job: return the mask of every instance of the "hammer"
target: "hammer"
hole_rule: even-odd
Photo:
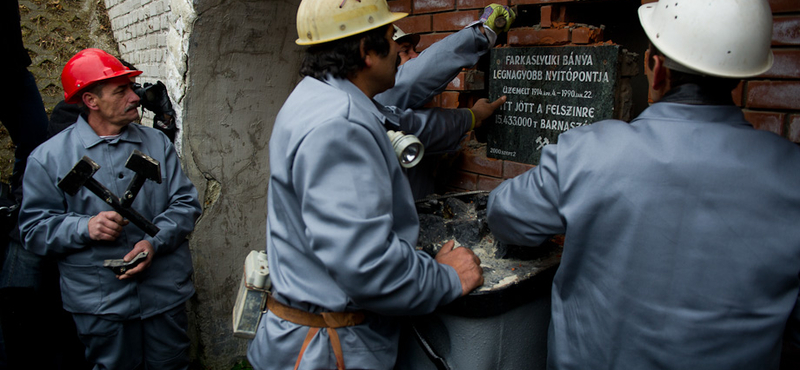
[[[93,176],[101,166],[85,155],[58,183],[58,187],[67,193],[74,196],[83,185],[95,194],[108,204],[121,215],[129,220],[135,225],[151,236],[155,236],[160,230],[160,229],[133,209],[128,206],[124,206],[116,195],[93,178]]]
[[[134,171],[135,173],[134,177],[127,189],[123,194],[121,201],[123,207],[129,207],[145,182],[148,179],[160,184],[162,181],[159,162],[151,157],[146,155],[138,150],[134,150],[129,157],[125,165],[125,167]]]

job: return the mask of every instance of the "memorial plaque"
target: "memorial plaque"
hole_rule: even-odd
[[[598,46],[537,47],[519,48],[496,48],[491,50],[489,88],[489,94],[492,101],[506,94],[507,101],[487,124],[488,157],[538,165],[542,149],[545,145],[557,142],[558,135],[570,129],[613,117],[619,47],[615,45]]]

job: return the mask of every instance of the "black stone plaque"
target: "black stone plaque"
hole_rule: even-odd
[[[522,48],[496,48],[491,50],[489,88],[490,99],[496,99],[504,95],[508,98],[505,104],[495,112],[494,116],[488,123],[487,140],[488,144],[487,157],[506,159],[529,164],[538,164],[543,146],[557,142],[559,134],[570,129],[613,117],[613,113],[619,49],[616,45],[599,46],[534,47]]]

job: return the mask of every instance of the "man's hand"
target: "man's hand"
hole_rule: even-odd
[[[105,211],[99,213],[91,218],[88,223],[88,228],[90,239],[98,241],[114,241],[119,235],[123,227],[127,225],[129,221],[124,219],[121,215],[114,211]]]
[[[122,280],[130,278],[143,271],[150,266],[155,253],[153,246],[148,240],[142,240],[135,244],[133,249],[126,255],[122,258],[127,262],[132,260],[136,255],[147,250],[148,254],[144,261],[140,263],[136,267],[125,272],[125,274],[117,276],[118,279]]]
[[[446,242],[437,254],[435,258],[437,262],[453,267],[456,271],[461,282],[462,288],[462,296],[466,295],[474,289],[483,284],[483,271],[480,265],[480,260],[471,249],[463,247],[454,249],[454,240]]]
[[[515,20],[516,15],[512,9],[507,6],[505,6],[495,3],[486,6],[479,20],[492,29],[498,35],[502,32],[507,32]]]
[[[479,99],[473,106],[474,107],[470,108],[475,116],[476,123],[474,128],[478,128],[482,125],[483,121],[493,114],[493,112],[505,103],[508,98],[504,95],[495,101],[491,102],[486,98]]]

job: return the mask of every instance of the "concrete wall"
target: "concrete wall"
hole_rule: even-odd
[[[298,71],[302,50],[293,43],[296,38],[295,15],[299,0],[273,1],[241,1],[203,0],[195,3],[196,19],[189,41],[186,97],[184,101],[183,161],[184,167],[200,193],[205,210],[191,238],[197,294],[191,305],[200,345],[197,357],[210,369],[227,369],[245,354],[246,341],[231,336],[231,311],[241,276],[244,258],[251,249],[264,250],[265,244],[267,179],[269,175],[268,159],[268,144],[275,116],[299,78]]]

